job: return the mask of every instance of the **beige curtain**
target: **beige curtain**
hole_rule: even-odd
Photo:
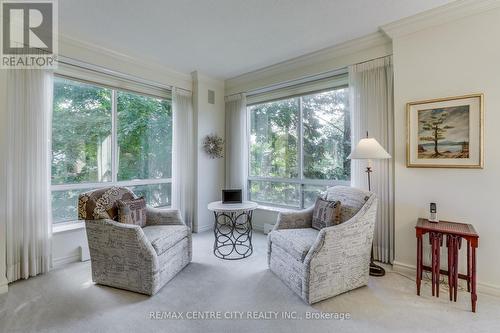
[[[246,98],[245,94],[236,94],[225,98],[225,117],[226,121],[225,128],[225,188],[242,189],[244,197],[246,199],[246,179],[248,170],[247,161],[247,125]]]
[[[394,112],[393,91],[393,71],[392,56],[389,56],[349,67],[350,111],[351,109],[352,140],[353,146],[369,132],[369,136],[375,138],[386,150],[390,155],[394,157],[394,123],[393,116]],[[394,190],[393,159],[373,161],[373,171],[371,175],[372,191],[376,193],[379,199],[378,213],[373,245],[375,259],[390,264],[394,258]],[[351,186],[367,189],[366,161],[358,160],[351,160]]]
[[[179,210],[186,224],[191,228],[193,227],[194,203],[194,188],[195,174],[194,163],[195,159],[194,136],[194,115],[192,99],[192,92],[178,88],[174,88],[172,92],[173,124],[173,171],[172,206]]]
[[[50,251],[51,221],[51,194],[50,190],[51,174],[51,162],[50,153],[53,77],[52,73],[38,69],[15,69],[8,72],[7,102],[6,109],[2,116],[2,124],[0,154],[2,156],[0,164],[0,219],[5,221],[6,259],[7,278],[9,282],[27,278],[49,271],[51,258]]]

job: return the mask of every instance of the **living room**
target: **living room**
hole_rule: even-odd
[[[9,1],[1,1],[3,29],[0,80],[0,332],[297,331],[499,331],[500,269],[493,258],[500,250],[494,200],[500,165],[500,152],[492,146],[500,138],[495,129],[500,105],[500,44],[500,0],[228,1],[125,1],[109,0]]]

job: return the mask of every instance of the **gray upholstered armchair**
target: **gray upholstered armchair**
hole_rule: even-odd
[[[304,211],[280,213],[273,231],[268,235],[268,264],[270,268],[277,276],[306,302],[311,304],[368,284],[370,256],[377,209],[377,199],[373,193],[353,188],[341,186],[337,186],[327,189],[327,199],[341,201],[341,224],[324,228],[319,231],[311,227],[314,206]]]
[[[190,262],[192,257],[192,241],[190,228],[186,226],[177,210],[163,210],[147,207],[146,218],[146,226],[142,228],[137,225],[127,224],[116,222],[117,212],[117,200],[126,200],[135,198],[134,194],[126,188],[120,187],[111,187],[87,192],[80,195],[78,206],[79,219],[85,220],[87,234],[91,260],[92,274],[93,281],[100,284],[150,295],[154,294]]]

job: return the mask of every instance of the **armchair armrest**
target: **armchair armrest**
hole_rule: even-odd
[[[305,228],[310,228],[312,224],[312,218],[314,207],[314,205],[306,209],[298,211],[284,212],[280,212],[278,216],[277,222],[272,230],[286,229]]]
[[[109,251],[115,253],[128,248],[135,247],[137,251],[147,256],[156,256],[156,253],[149,241],[147,241],[146,237],[141,227],[137,225],[120,223],[109,219],[100,219],[96,220],[85,220],[87,236],[90,250],[94,249],[101,252]]]
[[[147,206],[146,211],[146,223],[148,226],[155,225],[185,225],[185,224],[181,216],[179,211],[175,209],[160,209]]]
[[[85,222],[91,260],[93,281],[98,283],[151,295],[155,292],[153,288],[153,284],[156,272],[159,270],[159,262],[155,251],[151,244],[147,239],[141,227],[137,225],[125,224],[107,219],[101,219],[97,220],[86,220]]]

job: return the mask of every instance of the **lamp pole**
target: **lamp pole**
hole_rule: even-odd
[[[367,161],[367,164],[366,171],[368,178],[368,190],[371,191],[371,180],[370,175],[372,172],[372,165],[371,167],[372,162],[369,158]]]
[[[372,243],[371,251],[370,266],[370,275],[380,277],[385,275],[385,271],[384,268],[374,263],[373,241]],[[372,172],[372,168],[371,163],[372,163],[371,159],[367,159],[367,164],[366,171],[368,179],[368,189],[371,193],[371,182],[370,175]]]

